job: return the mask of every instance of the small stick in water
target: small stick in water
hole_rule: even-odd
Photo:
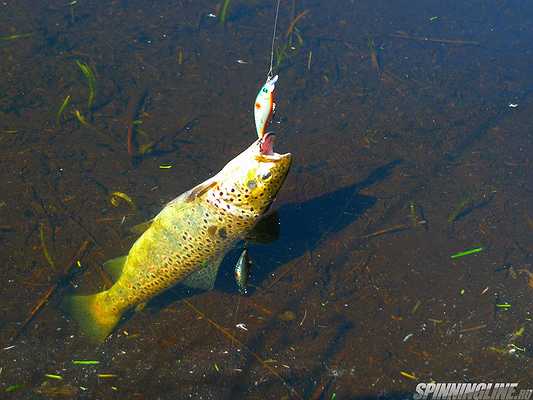
[[[260,356],[254,352],[243,343],[226,329],[211,319],[196,307],[192,303],[187,300],[182,301],[199,316],[210,324],[225,336],[233,342],[237,343],[240,347],[244,349],[258,361],[260,365],[281,381],[281,382],[296,399],[303,399],[296,390],[276,371],[264,360]]]
[[[138,90],[134,92],[130,99],[128,103],[126,114],[127,132],[127,145],[128,153],[130,157],[134,157],[136,152],[134,141],[134,121],[138,111],[145,97],[146,93],[146,89],[143,87]]]
[[[82,244],[78,250],[75,254],[65,266],[61,274],[53,285],[49,287],[42,297],[39,299],[31,310],[27,318],[23,322],[11,338],[11,342],[12,341],[19,337],[22,332],[31,321],[47,302],[49,299],[55,292],[59,286],[62,280],[68,276],[71,268],[83,257],[88,249],[90,242],[86,240]]]

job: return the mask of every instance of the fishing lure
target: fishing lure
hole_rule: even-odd
[[[239,291],[243,295],[247,293],[247,289],[246,288],[250,272],[251,262],[249,257],[247,247],[242,252],[235,266],[234,272],[235,278]]]
[[[279,14],[280,0],[277,0],[276,12],[275,15],[272,39],[270,59],[270,66],[265,84],[261,88],[255,99],[254,109],[254,113],[256,129],[259,139],[263,140],[268,125],[271,121],[276,106],[274,100],[275,85],[278,79],[278,75],[273,75],[274,43],[275,45],[278,18]]]
[[[254,111],[256,130],[259,138],[262,139],[271,120],[276,107],[274,100],[275,85],[278,79],[278,75],[271,77],[269,76],[257,95],[255,102]]]

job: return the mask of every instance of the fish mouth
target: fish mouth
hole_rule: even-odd
[[[274,152],[274,145],[276,137],[273,132],[268,132],[258,141],[259,147],[260,158],[269,161],[280,161],[286,158],[291,157],[290,153],[281,154]]]

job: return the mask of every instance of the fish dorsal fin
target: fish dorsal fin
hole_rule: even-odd
[[[279,216],[277,212],[272,212],[259,220],[249,232],[245,235],[245,240],[255,243],[264,244],[272,243],[278,239],[280,235],[280,221]]]
[[[132,233],[141,235],[152,226],[154,222],[159,221],[162,214],[169,213],[175,213],[183,211],[190,207],[189,203],[206,193],[210,188],[214,187],[217,183],[214,179],[209,179],[186,192],[185,192],[167,203],[160,213],[150,220],[135,225],[128,230]]]
[[[180,283],[193,289],[212,290],[214,287],[219,268],[225,255],[220,256],[212,259],[203,263],[199,268]]]
[[[113,282],[116,282],[120,277],[122,273],[124,265],[127,259],[127,255],[108,260],[103,265],[104,269],[110,276]]]

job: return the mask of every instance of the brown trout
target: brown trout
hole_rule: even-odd
[[[97,341],[103,341],[113,330],[125,312],[143,303],[179,282],[191,287],[209,289],[213,287],[219,266],[225,254],[238,241],[244,238],[269,208],[287,176],[291,161],[291,154],[278,154],[273,151],[274,135],[266,134],[227,164],[219,173],[169,202],[151,222],[148,228],[135,242],[127,255],[111,260],[104,265],[116,281],[110,289],[91,295],[78,295],[67,297],[63,303],[63,308],[70,313],[89,337]]]

